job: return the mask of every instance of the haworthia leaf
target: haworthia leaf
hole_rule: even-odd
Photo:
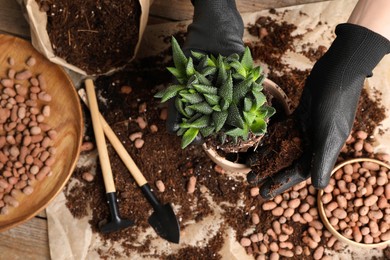
[[[259,66],[256,67],[251,70],[251,73],[253,77],[253,81],[255,81],[260,77],[262,72],[262,68]]]
[[[185,99],[187,101],[192,104],[200,103],[200,102],[204,100],[204,99],[201,94],[197,93],[192,93],[194,94],[188,93],[179,93],[179,95]]]
[[[200,84],[208,85],[212,85],[212,83],[203,75],[196,71],[195,70],[195,74],[198,79]]]
[[[201,59],[205,56],[207,55],[205,54],[200,52],[192,51],[191,50],[191,55],[195,58],[199,60],[200,59]]]
[[[239,128],[234,128],[236,129],[232,129],[226,132],[225,131],[226,135],[228,135],[234,137],[243,137],[245,135],[244,130]]]
[[[263,115],[264,120],[265,119],[269,118],[276,113],[276,112],[275,108],[268,106],[263,106],[260,110]]]
[[[255,110],[259,109],[266,101],[266,99],[265,95],[261,92],[256,92],[252,91],[253,97],[254,95],[255,103]]]
[[[184,109],[188,116],[193,116],[195,112],[190,108],[188,106],[184,108]]]
[[[238,127],[239,128],[243,128],[244,126],[244,122],[240,114],[240,112],[236,104],[231,104],[228,110],[229,114],[226,123],[232,126]]]
[[[192,88],[193,83],[194,84],[197,84],[199,82],[196,76],[194,75],[192,75],[188,80],[186,86],[188,88]]]
[[[201,127],[200,132],[203,137],[207,137],[213,133],[215,129],[213,126],[208,126],[203,128],[202,129]]]
[[[193,87],[199,92],[205,94],[209,94],[216,95],[218,93],[218,89],[215,87],[206,85],[198,84],[194,84]]]
[[[238,61],[234,61],[230,63],[230,66],[234,68],[236,71],[238,73],[244,77],[245,79],[247,75],[245,67]]]
[[[183,123],[183,126],[188,126],[185,128],[199,128],[197,129],[203,128],[207,126],[209,126],[209,121],[210,117],[208,115],[204,115],[197,119],[192,122]]]
[[[256,116],[256,114],[254,113],[252,113],[244,111],[243,113],[245,121],[247,122],[247,124],[251,125],[254,120]]]
[[[242,75],[236,72],[237,73],[232,74],[232,77],[237,80],[245,80],[245,77]]]
[[[252,91],[257,92],[261,92],[263,89],[263,87],[261,83],[253,82],[252,83]]]
[[[225,61],[230,63],[231,62],[236,60],[238,61],[240,57],[239,56],[237,53],[233,53],[235,54],[232,54],[225,59]]]
[[[202,75],[207,76],[212,75],[216,73],[217,69],[216,67],[208,67],[206,68],[201,71]]]
[[[245,97],[244,100],[244,111],[248,111],[252,108],[253,104],[252,99],[248,98],[250,97]]]
[[[246,96],[246,94],[250,91],[252,83],[252,79],[250,78],[249,78],[238,84],[239,85],[234,86],[233,93],[233,102],[238,103],[242,98]]]
[[[222,111],[219,105],[214,105],[212,108],[213,110],[218,112]]]
[[[178,79],[181,78],[185,77],[184,69],[183,72],[179,71],[177,68],[173,67],[167,67],[167,70],[174,76]]]
[[[199,132],[199,129],[194,128],[190,128],[184,133],[181,144],[182,149],[186,148],[191,142],[195,139]]]
[[[219,132],[222,128],[225,123],[228,116],[228,111],[223,111],[219,112],[214,112],[212,115],[212,119],[214,123],[216,133],[217,132]]]
[[[219,86],[220,86],[226,81],[228,77],[226,69],[222,59],[223,58],[219,58],[218,61],[218,69],[216,85]]]
[[[182,136],[187,129],[185,128],[178,128],[180,129],[176,132],[177,136]]]
[[[255,82],[259,84],[262,84],[265,78],[265,76],[266,75],[262,74],[260,76]]]
[[[172,39],[172,43],[173,59],[175,67],[183,74],[184,74],[188,60],[187,58],[180,47],[177,41],[173,36]]]
[[[267,127],[266,123],[262,118],[256,117],[250,128],[253,134],[257,135],[264,134],[266,131],[266,127]]]
[[[213,54],[211,54],[209,59],[208,60],[208,65],[211,66],[215,66],[213,67],[217,66],[217,60]]]
[[[220,143],[223,144],[225,143],[227,137],[225,133],[223,133],[219,135],[219,139],[218,137]]]
[[[156,94],[155,95],[156,98],[161,98],[161,102],[165,102],[171,98],[175,96],[176,96],[179,91],[184,89],[184,86],[180,85],[171,85],[166,89],[161,91]]]
[[[182,101],[181,102],[180,98],[176,98],[175,101],[175,106],[179,113],[185,117],[188,118],[191,116],[189,115],[188,115],[184,109],[184,105]]]
[[[200,102],[202,103],[193,104],[189,106],[187,106],[195,111],[202,113],[207,115],[212,113],[213,111],[211,106],[206,102]]]
[[[252,69],[253,65],[253,60],[249,47],[246,47],[243,55],[241,59],[241,63],[242,65],[247,71]]]
[[[207,102],[208,103],[212,106],[217,105],[219,103],[220,97],[218,95],[210,94],[204,94],[204,96]]]
[[[199,62],[196,68],[198,70],[196,71],[201,71],[208,67],[208,57],[206,56],[204,56]]]
[[[192,58],[190,57],[188,60],[186,67],[186,75],[189,77],[193,75],[194,75],[195,71]]]
[[[220,103],[220,106],[222,111],[226,111],[229,107],[231,102],[228,101],[224,99],[222,99]]]
[[[218,95],[222,97],[224,99],[230,103],[232,101],[233,95],[233,81],[230,73],[229,71],[227,78],[227,79],[222,85],[219,89],[218,91]]]

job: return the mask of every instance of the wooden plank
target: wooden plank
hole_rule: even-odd
[[[23,224],[1,233],[0,234],[0,250],[1,254],[0,258],[3,259],[23,260],[26,259],[50,259],[50,255],[48,239],[47,226],[47,220],[35,217]]]
[[[25,38],[30,38],[30,31],[29,26],[22,13],[21,6],[14,0],[0,0],[0,32],[12,34],[18,36]]]
[[[151,7],[150,14],[160,17],[176,21],[187,20],[192,19],[193,15],[193,7],[191,1],[175,0],[155,0]],[[265,9],[274,8],[284,7],[302,4],[309,3],[320,2],[325,0],[260,0],[236,0],[238,10],[242,13],[247,12],[252,12],[261,10]]]

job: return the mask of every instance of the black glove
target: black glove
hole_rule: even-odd
[[[202,52],[208,54],[213,54],[217,57],[219,53],[224,56],[228,56],[234,53],[240,54],[244,52],[245,48],[242,40],[244,29],[243,21],[236,7],[235,0],[193,0],[194,10],[194,16],[192,24],[188,28],[188,34],[183,49],[186,56],[190,56],[192,51]],[[179,128],[178,124],[180,123],[181,117],[175,107],[174,102],[171,100],[168,107],[168,118],[166,123],[168,132],[175,133]],[[199,142],[199,137],[193,143]]]
[[[351,131],[353,124],[359,99],[365,78],[372,75],[372,71],[384,56],[390,52],[390,42],[384,37],[364,27],[352,24],[341,24],[336,27],[336,38],[327,52],[314,66],[307,80],[298,108],[294,114],[301,126],[304,138],[304,148],[303,155],[290,167],[275,174],[265,180],[261,188],[261,196],[270,199],[311,176],[313,187],[318,188],[325,188],[329,182],[331,172],[335,164],[341,149]]]

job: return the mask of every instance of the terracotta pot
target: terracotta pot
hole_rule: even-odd
[[[203,148],[207,155],[210,157],[212,161],[219,165],[224,169],[230,172],[243,173],[247,173],[251,171],[250,167],[246,165],[241,163],[237,163],[233,162],[218,154],[214,147],[209,147],[205,144],[203,144]],[[269,79],[265,79],[263,83],[264,90],[268,92],[282,105],[286,115],[290,115],[293,112],[292,103],[283,90],[275,83]]]

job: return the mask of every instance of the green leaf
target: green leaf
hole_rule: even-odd
[[[260,118],[261,117],[256,117],[254,121],[250,127],[250,131],[251,130],[253,134],[258,135],[264,134],[266,131],[267,125],[264,119]]]
[[[200,52],[192,51],[191,50],[191,55],[195,58],[199,60],[206,56],[206,54]]]
[[[253,81],[255,81],[260,77],[262,72],[262,68],[259,66],[256,67],[251,70],[251,73],[253,77]]]
[[[231,62],[236,61],[234,60],[238,61],[240,57],[237,53],[234,53],[230,55],[225,59],[225,61],[230,63]]]
[[[222,111],[219,105],[214,105],[212,108],[213,110],[218,112]]]
[[[252,99],[251,99],[247,97],[245,98],[244,99],[244,111],[248,111],[252,108],[253,104]]]
[[[171,98],[176,96],[179,91],[184,89],[184,86],[180,85],[171,85],[166,89],[161,91],[156,94],[155,95],[156,98],[161,98],[161,102],[163,103],[170,99]]]
[[[206,68],[209,67],[208,64],[208,56],[204,56],[199,62],[197,66],[196,65],[196,70],[198,71],[202,71]]]
[[[200,84],[207,85],[212,85],[212,83],[203,75],[196,71],[195,70],[195,74],[198,79]]]
[[[202,75],[206,76],[207,78],[207,76],[215,74],[217,72],[217,68],[215,67],[207,67],[201,71]]]
[[[252,83],[252,78],[249,78],[244,81],[243,81],[234,87],[233,92],[233,102],[235,102],[237,104],[242,98],[246,96],[246,94],[250,91]]]
[[[244,111],[243,113],[245,121],[248,123],[246,124],[252,125],[253,122],[256,117],[256,114],[254,113]]]
[[[220,103],[221,110],[226,111],[229,107],[231,102],[228,101],[224,99],[222,99]]]
[[[268,119],[269,118],[276,113],[276,112],[275,108],[268,106],[264,106],[260,108],[260,110],[262,114],[264,119]]]
[[[247,77],[247,73],[245,67],[238,61],[234,61],[230,63],[230,66],[234,68],[236,72],[243,76],[245,78]]]
[[[232,103],[228,109],[229,115],[227,119],[226,123],[232,126],[234,126],[239,128],[243,128],[244,126],[244,121],[241,116],[240,112],[237,106],[237,105]]]
[[[204,94],[204,96],[207,102],[208,103],[213,106],[213,105],[217,105],[219,103],[220,97],[218,95],[208,94]]]
[[[262,84],[265,78],[265,76],[266,75],[262,74],[260,76],[255,82],[259,84]]]
[[[203,101],[205,99],[198,93],[192,93],[194,94],[186,93],[179,93],[181,97],[182,97],[187,101],[192,104],[195,104]]]
[[[257,92],[261,92],[263,89],[263,87],[261,83],[253,82],[252,83],[252,91]]]
[[[184,70],[183,72],[182,72],[177,69],[178,68],[172,67],[167,67],[167,70],[174,76],[178,79],[180,78],[184,78],[185,76]]]
[[[224,99],[230,103],[232,101],[233,95],[233,81],[230,73],[229,71],[227,78],[227,79],[222,85],[219,89],[218,91],[218,95],[222,97]]]
[[[173,36],[172,39],[172,43],[173,59],[175,67],[179,70],[181,74],[184,74],[186,69],[186,65],[188,61],[187,57],[185,55],[179,45],[177,41]]]
[[[192,88],[193,86],[191,85],[196,84],[199,82],[196,76],[194,75],[192,75],[188,80],[186,86],[188,88]]]
[[[197,129],[203,128],[209,125],[209,121],[210,117],[208,115],[204,115],[197,119],[192,122],[181,123],[180,126],[182,128],[199,128]],[[189,121],[191,121],[190,119]]]
[[[188,118],[191,116],[189,115],[188,115],[184,109],[184,105],[182,101],[181,102],[180,98],[176,98],[175,101],[175,106],[179,113],[185,117]]]
[[[199,132],[199,129],[194,128],[190,128],[184,133],[181,144],[182,149],[186,148],[191,142],[195,139]]]
[[[198,84],[194,84],[193,87],[199,92],[205,94],[209,94],[216,95],[218,93],[218,89],[215,87],[206,85]]]
[[[252,91],[252,93],[255,99],[255,105],[254,109],[256,110],[260,108],[266,101],[266,99],[265,95],[261,92],[256,92]]]
[[[246,47],[243,55],[241,59],[241,63],[242,65],[247,71],[252,69],[253,65],[253,60],[249,47]]]
[[[240,74],[236,72],[237,73],[232,74],[232,77],[236,80],[241,80],[239,81],[245,80],[245,77]]]
[[[217,60],[213,54],[211,54],[209,59],[208,60],[208,64],[209,66],[213,66],[216,67],[217,65]]]
[[[215,129],[213,126],[208,126],[203,128],[202,129],[201,127],[200,132],[203,137],[207,137],[213,133]]]
[[[194,75],[195,71],[192,58],[190,57],[188,60],[188,62],[186,66],[186,75],[189,77],[193,75]]]
[[[187,106],[195,111],[202,113],[207,115],[212,113],[213,111],[210,105],[206,102],[200,102],[202,103],[193,104],[189,106]]]
[[[177,136],[182,136],[187,129],[185,128],[179,128],[179,129],[176,133]]]
[[[222,58],[219,57],[218,62],[218,71],[216,84],[217,86],[221,86],[226,81],[228,77],[226,69],[223,61]]]
[[[226,135],[234,137],[241,137],[245,136],[245,131],[243,129],[237,128],[235,128],[230,130],[226,132],[225,131]]]
[[[188,106],[184,108],[184,110],[188,116],[193,116],[195,112],[190,108]]]
[[[224,144],[226,140],[227,136],[225,133],[221,133],[223,134],[219,135],[219,142],[222,144]]]
[[[216,133],[217,132],[219,132],[222,128],[224,125],[228,116],[228,111],[223,111],[219,112],[214,112],[212,115],[212,120],[214,123]]]

